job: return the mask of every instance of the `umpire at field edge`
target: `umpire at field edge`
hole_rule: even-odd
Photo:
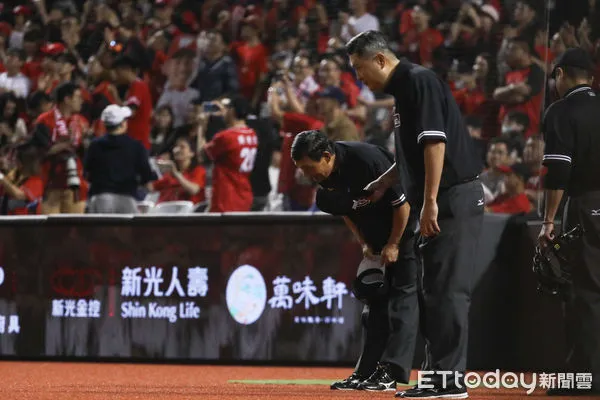
[[[482,167],[458,106],[447,85],[433,71],[405,60],[400,61],[391,50],[383,34],[377,31],[366,31],[356,36],[347,43],[346,50],[359,79],[373,91],[382,91],[395,97],[394,125],[396,164],[387,172],[365,188],[373,193],[371,199],[378,199],[397,179],[400,172],[406,169],[416,188],[415,193],[407,193],[409,204],[421,211],[419,245],[423,269],[420,301],[421,325],[427,346],[425,371],[449,371],[451,375],[446,376],[438,373],[429,375],[431,388],[419,387],[396,393],[396,397],[413,398],[468,398],[464,382],[467,354],[469,313],[475,273],[475,254],[483,222],[484,209],[483,188],[478,176]]]
[[[364,303],[363,322],[366,329],[362,353],[354,372],[349,378],[333,384],[331,388],[343,390],[355,389],[373,391],[395,390],[397,382],[408,383],[411,372],[418,325],[417,272],[417,258],[414,250],[417,216],[411,214],[411,207],[407,202],[402,183],[398,182],[388,189],[381,200],[373,203],[365,198],[364,186],[384,172],[393,165],[393,155],[380,147],[360,142],[334,142],[329,140],[325,134],[319,131],[307,131],[299,133],[294,140],[291,151],[292,159],[305,175],[321,186],[317,195],[317,206],[324,212],[341,216],[363,247],[364,258],[360,265],[353,289],[356,297]]]
[[[565,51],[556,62],[553,74],[560,99],[549,107],[543,119],[542,128],[546,144],[543,161],[548,171],[543,183],[546,199],[543,225],[539,235],[540,245],[546,246],[555,236],[554,222],[559,205],[565,192],[568,197],[562,222],[562,230],[567,231],[579,224],[584,228],[584,237],[574,243],[572,265],[572,298],[565,306],[569,344],[568,373],[592,373],[592,390],[600,395],[600,177],[600,99],[590,87],[595,66],[587,52],[579,48],[572,48]],[[578,390],[549,390],[550,395],[574,395]],[[591,394],[589,390],[581,390],[579,394],[586,395]]]

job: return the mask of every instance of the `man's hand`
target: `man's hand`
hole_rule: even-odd
[[[389,244],[389,243],[382,249],[381,256],[381,261],[383,265],[385,265],[393,263],[397,261],[399,252],[398,245],[393,243]]]
[[[420,230],[421,234],[425,237],[431,237],[436,235],[440,233],[441,231],[439,227],[437,219],[438,217],[438,207],[437,202],[433,201],[425,202],[421,211],[420,220]]]
[[[374,256],[372,249],[366,244],[364,244],[362,245],[363,257],[371,260],[375,260],[376,258],[375,254]]]
[[[54,155],[60,153],[64,151],[74,151],[74,147],[70,141],[62,141],[55,144],[48,150],[47,154],[50,155]]]
[[[366,198],[374,203],[381,199],[385,193],[388,188],[388,186],[383,179],[380,178],[373,181],[366,186],[363,190],[370,192],[372,194]]]
[[[548,222],[543,223],[542,227],[538,236],[538,242],[541,247],[545,248],[554,240],[555,236],[555,230],[554,223]]]

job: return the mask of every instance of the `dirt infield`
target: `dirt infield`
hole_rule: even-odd
[[[394,398],[393,392],[378,393],[330,391],[328,383],[338,378],[347,376],[351,373],[351,369],[328,368],[248,367],[155,365],[87,363],[11,362],[0,362],[0,400],[83,400],[117,399],[122,400],[145,399],[177,400],[190,399],[215,400],[234,399],[282,399],[287,398],[300,400]],[[523,389],[497,390],[483,388],[470,391],[470,398],[479,400],[498,399],[507,399],[545,398],[544,392],[538,391],[527,397]]]

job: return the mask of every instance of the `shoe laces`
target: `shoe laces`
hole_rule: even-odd
[[[377,381],[382,379],[385,375],[389,375],[388,369],[387,365],[383,364],[378,364],[375,371],[374,371],[369,380],[372,380]]]

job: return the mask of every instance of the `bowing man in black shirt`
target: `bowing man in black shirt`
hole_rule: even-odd
[[[395,97],[394,125],[396,164],[364,189],[372,192],[371,200],[379,198],[397,179],[399,173],[406,172],[414,183],[416,191],[407,193],[409,204],[421,211],[419,245],[423,271],[422,276],[421,321],[427,347],[426,368],[431,385],[420,385],[410,390],[397,392],[397,397],[412,398],[468,398],[464,379],[467,351],[469,310],[474,283],[475,254],[483,221],[484,203],[482,184],[478,178],[482,166],[459,109],[447,85],[433,71],[405,60],[400,61],[390,49],[382,33],[375,31],[366,31],[356,36],[347,43],[346,48],[359,79],[373,91],[382,91]],[[447,371],[450,375],[443,375],[440,371]]]
[[[342,217],[363,247],[364,258],[359,266],[353,288],[354,295],[364,303],[363,320],[365,335],[362,353],[354,372],[349,378],[332,384],[331,389],[380,391],[395,390],[397,382],[407,383],[410,377],[418,324],[417,275],[417,259],[414,248],[417,217],[407,202],[402,183],[398,182],[387,190],[380,201],[370,201],[365,198],[364,186],[393,166],[393,155],[380,147],[360,142],[331,142],[324,133],[317,131],[305,131],[297,135],[293,143],[291,154],[295,163],[307,177],[320,184],[317,196],[317,207],[325,212]]]
[[[567,231],[579,224],[585,230],[583,238],[574,242],[572,265],[572,292],[566,308],[570,358],[567,363],[572,373],[591,373],[592,392],[600,395],[600,179],[598,174],[600,170],[600,99],[590,87],[595,66],[587,52],[579,48],[572,48],[565,51],[556,62],[553,73],[556,83],[556,90],[561,98],[549,107],[543,119],[542,128],[546,143],[543,161],[548,170],[543,183],[546,199],[543,225],[539,237],[540,245],[545,246],[555,237],[554,222],[563,194],[568,196],[562,223],[562,230]],[[550,395],[591,395],[591,390],[578,387],[572,390],[560,389],[548,391]]]

